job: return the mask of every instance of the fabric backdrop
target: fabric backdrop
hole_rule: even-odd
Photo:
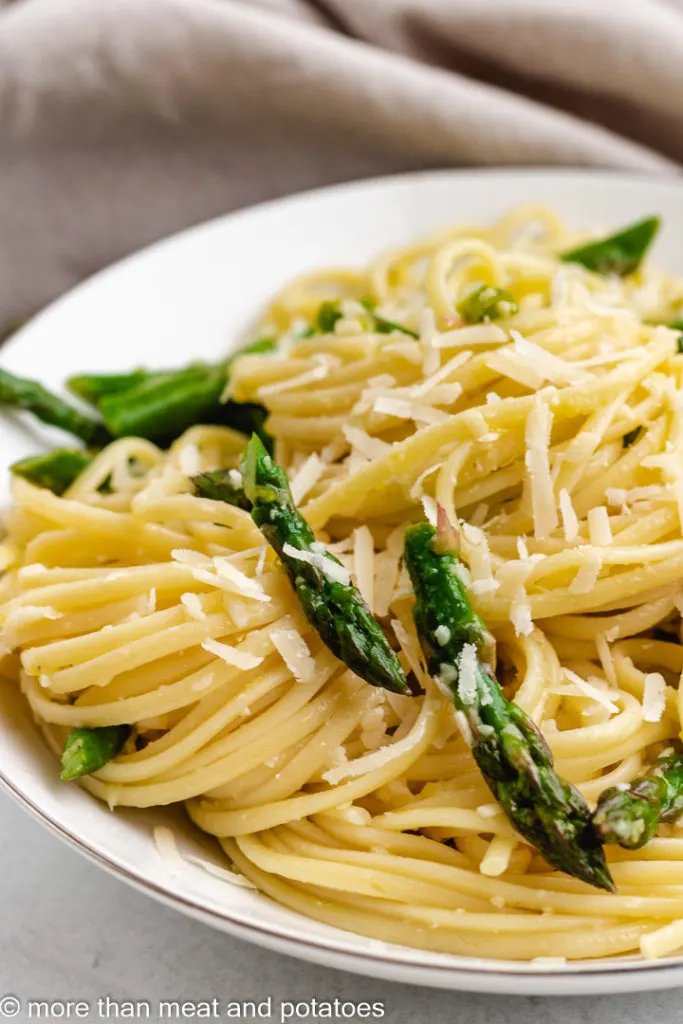
[[[676,173],[683,159],[683,0],[13,0],[0,0],[0,321],[31,312],[96,269],[162,235],[245,204],[326,183],[421,168],[481,165],[566,164]]]

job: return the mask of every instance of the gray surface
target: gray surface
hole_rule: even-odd
[[[387,1024],[517,1024],[541,1024],[551,1019],[558,1024],[635,1024],[646,1019],[665,1024],[681,1021],[680,991],[598,998],[560,999],[482,996],[420,989],[372,980],[296,961],[225,936],[159,905],[105,874],[59,842],[4,796],[0,794],[0,999],[9,992],[25,1002],[29,998],[86,1000],[94,1005],[98,997],[149,1001],[153,1006],[163,999],[263,1000],[273,996],[273,1021],[280,1020],[275,1008],[280,1001],[341,1000],[384,1002]],[[87,1020],[116,1019],[98,1016],[96,1010]],[[23,1012],[14,1021],[29,1019]],[[309,1015],[309,1023],[323,1018]]]

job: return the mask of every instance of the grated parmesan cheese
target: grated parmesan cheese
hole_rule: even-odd
[[[422,713],[408,735],[394,742],[351,761],[336,766],[323,773],[322,778],[330,785],[334,786],[344,779],[350,777],[354,777],[366,774],[384,766],[399,758],[414,748],[424,736],[427,726],[427,717]]]
[[[331,369],[339,363],[335,357],[325,354],[316,354],[313,359],[317,365],[298,375],[266,385],[261,386],[258,390],[258,396],[267,396],[297,389],[321,380],[327,377]]]
[[[34,563],[24,566],[18,569],[18,576],[21,578],[26,578],[41,575],[48,571],[46,566],[40,563]],[[4,568],[2,565],[0,568]]]
[[[183,858],[186,862],[201,869],[207,873],[230,884],[240,887],[256,890],[257,886],[253,883],[245,876],[235,871],[224,868],[209,861],[193,855],[187,855]]]
[[[171,551],[171,559],[179,563],[195,568],[211,568],[211,560],[205,555],[190,549],[175,549]],[[109,579],[118,578],[125,573],[117,571],[116,576],[113,572],[108,577]]]
[[[7,617],[4,624],[4,632],[9,633],[17,630],[25,626],[32,625],[43,620],[56,620],[63,617],[63,613],[50,606],[42,606],[24,605],[26,606],[15,608]]]
[[[434,635],[438,645],[443,647],[449,643],[451,638],[451,631],[448,626],[441,624],[435,630]]]
[[[530,607],[527,596],[524,592],[522,596],[518,597],[510,606],[509,618],[514,628],[516,635],[527,636],[533,632],[534,626]]]
[[[463,712],[456,710],[454,716],[458,728],[464,741],[468,747],[472,748],[474,744],[474,738],[470,727],[466,717]]]
[[[298,471],[290,481],[290,487],[295,504],[299,505],[303,499],[315,485],[325,471],[325,463],[321,460],[317,454],[313,453],[307,458]]]
[[[431,424],[445,421],[449,417],[446,412],[436,409],[429,405],[423,405],[392,396],[379,395],[373,403],[373,410],[379,414],[389,415],[400,419],[404,419]]]
[[[187,444],[180,449],[179,456],[179,466],[182,473],[189,477],[199,474],[201,470],[201,458],[199,448],[194,444]]]
[[[272,642],[287,667],[298,682],[309,683],[314,680],[316,672],[316,663],[312,657],[308,646],[303,636],[294,628],[280,628],[271,630],[269,635]]]
[[[579,536],[579,522],[568,491],[564,488],[559,491],[559,505],[565,539],[569,544]]]
[[[153,839],[158,852],[171,874],[175,875],[179,873],[182,867],[183,859],[178,848],[173,830],[166,826],[155,826],[153,829]]]
[[[536,369],[511,348],[502,348],[488,355],[485,365],[496,373],[518,383],[532,391],[538,391],[543,384],[544,378]]]
[[[608,505],[615,507],[623,507],[627,502],[628,493],[626,489],[616,488],[607,488],[605,492],[605,497]]]
[[[661,673],[653,672],[645,675],[642,703],[644,721],[654,723],[661,721],[664,713],[666,702],[666,682]]]
[[[508,335],[498,326],[491,324],[463,326],[443,333],[433,342],[438,348],[457,347],[466,347],[470,345],[479,345],[500,344],[508,342]]]
[[[589,510],[587,516],[588,531],[591,544],[597,546],[609,546],[613,540],[607,508],[604,506],[598,506]]]
[[[307,563],[315,567],[332,581],[345,585],[349,585],[351,581],[350,574],[346,568],[333,559],[320,552],[312,551],[303,551],[288,543],[283,546],[283,553],[295,560]]]
[[[525,463],[530,486],[535,539],[542,540],[549,536],[558,525],[558,516],[549,465],[549,443],[553,416],[546,403],[539,396],[535,396],[526,423],[525,439],[526,447]]]
[[[476,809],[477,813],[483,818],[486,819],[497,816],[503,813],[499,803],[480,804]]]
[[[518,331],[512,329],[509,334],[513,340],[513,351],[525,361],[536,372],[542,375],[542,379],[548,381],[552,384],[573,384],[585,382],[591,379],[592,375],[582,368],[566,361],[524,338]]]
[[[436,501],[433,497],[426,495],[422,495],[421,502],[425,517],[430,524],[435,527],[437,526],[437,505]]]
[[[423,397],[429,393],[433,389],[447,380],[452,373],[469,360],[473,353],[470,351],[465,351],[453,357],[424,380],[420,383],[412,386],[409,391],[410,398],[418,398]],[[452,385],[459,389],[459,393],[462,393],[462,387],[458,384]],[[437,367],[438,365],[438,354],[437,356]]]
[[[423,485],[425,478],[442,467],[443,462],[437,462],[426,469],[418,476],[409,493],[409,497],[412,499],[418,499],[421,497],[423,490]]]
[[[614,663],[606,633],[596,635],[595,640],[596,647],[604,673],[610,685],[616,688],[618,685]]]
[[[214,558],[213,563],[219,576],[227,581],[236,592],[245,597],[264,602],[268,602],[272,599],[265,593],[261,584],[256,580],[249,577],[240,570],[226,557],[220,556]]]
[[[464,705],[475,703],[477,695],[477,670],[478,664],[475,644],[467,643],[463,647],[458,662],[458,694]]]
[[[571,670],[563,667],[562,672],[563,676],[579,690],[582,695],[596,702],[613,714],[618,712],[618,706],[613,702],[609,698],[601,689],[593,685]]]
[[[199,621],[205,620],[206,616],[199,598],[196,594],[189,592],[181,595],[180,601],[192,619]]]
[[[255,568],[255,577],[260,577],[263,573],[267,554],[268,546],[265,542],[260,548],[257,562]]]
[[[227,664],[243,670],[250,670],[256,667],[263,662],[263,657],[257,656],[224,643],[212,639],[208,639],[201,644],[202,649],[213,654]]]
[[[591,592],[595,586],[600,572],[602,568],[602,557],[599,552],[588,551],[585,555],[584,560],[568,588],[569,594],[579,594]]]
[[[373,437],[360,428],[351,426],[345,423],[342,427],[342,433],[354,451],[358,453],[368,460],[372,460],[382,456],[389,450],[390,445],[379,438]]]

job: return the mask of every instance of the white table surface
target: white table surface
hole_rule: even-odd
[[[677,1024],[681,1019],[681,990],[606,997],[560,998],[483,996],[415,988],[364,978],[290,959],[218,933],[148,899],[98,869],[44,830],[4,795],[0,793],[0,1000],[9,993],[19,999],[82,1000],[95,1005],[98,997],[149,1001],[154,1007],[162,999],[264,1000],[270,994],[274,1001],[347,1000],[384,1003],[386,1024],[545,1024],[552,1019],[553,1024]],[[96,1011],[85,1020],[103,1020]],[[13,1020],[29,1020],[24,1010]],[[320,1017],[307,1017],[316,1024]]]

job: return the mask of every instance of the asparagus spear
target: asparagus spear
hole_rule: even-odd
[[[218,500],[250,512],[252,508],[252,503],[247,497],[244,491],[241,475],[238,471],[223,469],[199,474],[193,478],[195,493],[202,497]]]
[[[563,261],[580,263],[588,269],[601,274],[615,274],[623,277],[633,272],[639,267],[659,229],[661,222],[659,217],[649,217],[601,240],[578,247],[561,255]]]
[[[271,458],[258,437],[254,435],[248,445],[242,467],[246,497],[252,502],[252,519],[278,554],[308,620],[331,651],[345,664],[369,683],[402,694],[410,694],[411,690],[396,654],[392,649],[382,629],[339,561],[315,540],[314,533],[295,505],[285,473]],[[199,477],[194,481],[201,494],[211,497],[213,489]]]
[[[83,374],[70,377],[67,381],[67,386],[70,391],[97,409],[100,400],[105,396],[125,391],[140,384],[152,375],[149,371],[141,369],[125,373],[93,374]]]
[[[457,305],[457,313],[468,323],[478,323],[496,320],[502,317],[514,315],[518,310],[517,302],[509,292],[503,289],[487,285],[483,285],[471,292]]]
[[[66,739],[61,758],[61,779],[68,781],[96,772],[117,755],[121,750],[130,734],[130,728],[125,725],[99,728],[82,728],[72,731]]]
[[[128,374],[82,375],[71,378],[68,384],[72,390],[98,408],[108,429],[114,437],[141,436],[166,446],[195,423],[214,423],[232,426],[247,433],[255,431],[265,436],[264,424],[266,413],[262,406],[252,403],[220,402],[228,382],[230,367],[236,356],[271,351],[276,345],[276,338],[265,337],[247,345],[225,362],[215,365],[198,363],[179,370],[161,371],[136,370]]]
[[[92,461],[93,456],[84,450],[75,450],[62,448],[43,455],[29,457],[14,463],[10,468],[11,472],[15,475],[20,476],[41,487],[47,488],[57,495],[62,495],[75,480]]]
[[[683,812],[683,753],[670,752],[660,756],[650,771],[634,780],[627,788],[611,787],[601,794],[593,818],[594,825],[603,843],[616,843],[627,849],[638,849],[643,846],[656,834],[659,823],[677,820]]]
[[[100,447],[112,439],[105,427],[100,423],[81,413],[57,396],[52,394],[38,382],[16,376],[0,368],[0,406],[6,406],[30,412],[43,422],[61,429],[83,440],[87,446]]]
[[[490,667],[480,660],[486,627],[473,610],[460,577],[458,557],[447,549],[453,548],[452,531],[443,511],[439,508],[439,530],[424,522],[408,528],[405,538],[404,557],[416,597],[414,620],[430,674],[455,706],[482,775],[516,830],[543,855],[551,865],[595,886],[612,891],[614,887],[586,805],[578,791],[555,773],[551,753],[538,729],[521,708],[506,699]]]

